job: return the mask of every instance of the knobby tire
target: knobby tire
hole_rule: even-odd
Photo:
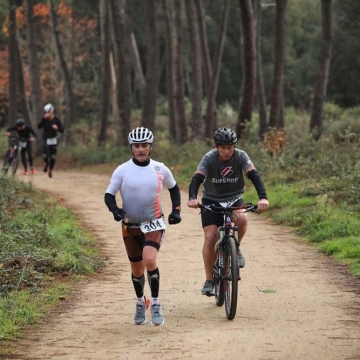
[[[10,152],[12,150],[8,149],[4,157],[2,169],[2,174],[5,175],[7,174],[10,164],[9,160]]]
[[[237,307],[238,287],[239,269],[237,265],[237,261],[236,240],[234,237],[229,237],[226,242],[225,247],[225,263],[224,261],[225,269],[224,275],[225,277],[224,283],[225,303],[225,307],[226,315],[229,320],[233,320],[236,314]]]
[[[14,176],[18,167],[18,160],[19,156],[18,149],[16,149],[14,153],[13,158],[11,162],[11,174]]]

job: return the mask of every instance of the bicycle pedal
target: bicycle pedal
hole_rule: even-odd
[[[201,295],[207,295],[205,296],[209,297],[215,296],[215,293],[211,292],[207,292],[204,294]]]

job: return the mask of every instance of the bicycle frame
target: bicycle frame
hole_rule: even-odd
[[[3,175],[6,175],[10,166],[11,166],[11,172],[13,176],[14,176],[18,166],[19,146],[19,138],[15,136],[11,136],[9,140],[9,147],[4,157],[4,160],[2,170]]]
[[[246,212],[252,211],[256,211],[257,206],[252,204],[246,204],[240,207],[221,207],[213,204],[211,205],[201,205],[200,209],[211,211],[223,215],[224,219],[223,225],[218,227],[218,240],[215,246],[217,253],[213,268],[213,276],[215,287],[215,293],[209,293],[209,296],[215,296],[215,301],[218,306],[222,306],[225,301],[225,309],[227,318],[231,321],[235,317],[237,305],[238,281],[241,279],[240,274],[240,256],[239,245],[237,236],[238,232],[238,227],[234,225],[232,219],[234,210],[242,209]]]

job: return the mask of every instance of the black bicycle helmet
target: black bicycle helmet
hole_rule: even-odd
[[[16,125],[18,127],[25,125],[25,123],[24,119],[20,118],[18,120],[17,118]]]
[[[224,127],[216,130],[214,134],[214,141],[216,145],[233,145],[237,143],[237,138],[236,134],[233,130],[229,128]]]

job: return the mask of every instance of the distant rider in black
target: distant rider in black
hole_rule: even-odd
[[[22,162],[24,169],[23,175],[28,175],[27,166],[27,159],[28,157],[29,164],[31,169],[31,173],[34,175],[35,171],[33,167],[32,144],[31,142],[38,138],[32,127],[25,125],[24,119],[20,118],[16,122],[15,126],[7,128],[5,134],[9,137],[12,131],[16,131],[18,135],[19,141],[19,146],[21,149],[20,153],[21,155]],[[30,136],[33,135],[33,137]],[[27,158],[26,157],[27,154]]]
[[[64,129],[60,119],[54,115],[54,106],[51,104],[46,104],[44,108],[45,113],[44,116],[38,124],[39,129],[43,128],[43,158],[45,163],[43,171],[46,172],[49,170],[48,175],[51,179],[52,175],[52,171],[54,167],[57,150],[58,143],[57,132],[63,133]]]

